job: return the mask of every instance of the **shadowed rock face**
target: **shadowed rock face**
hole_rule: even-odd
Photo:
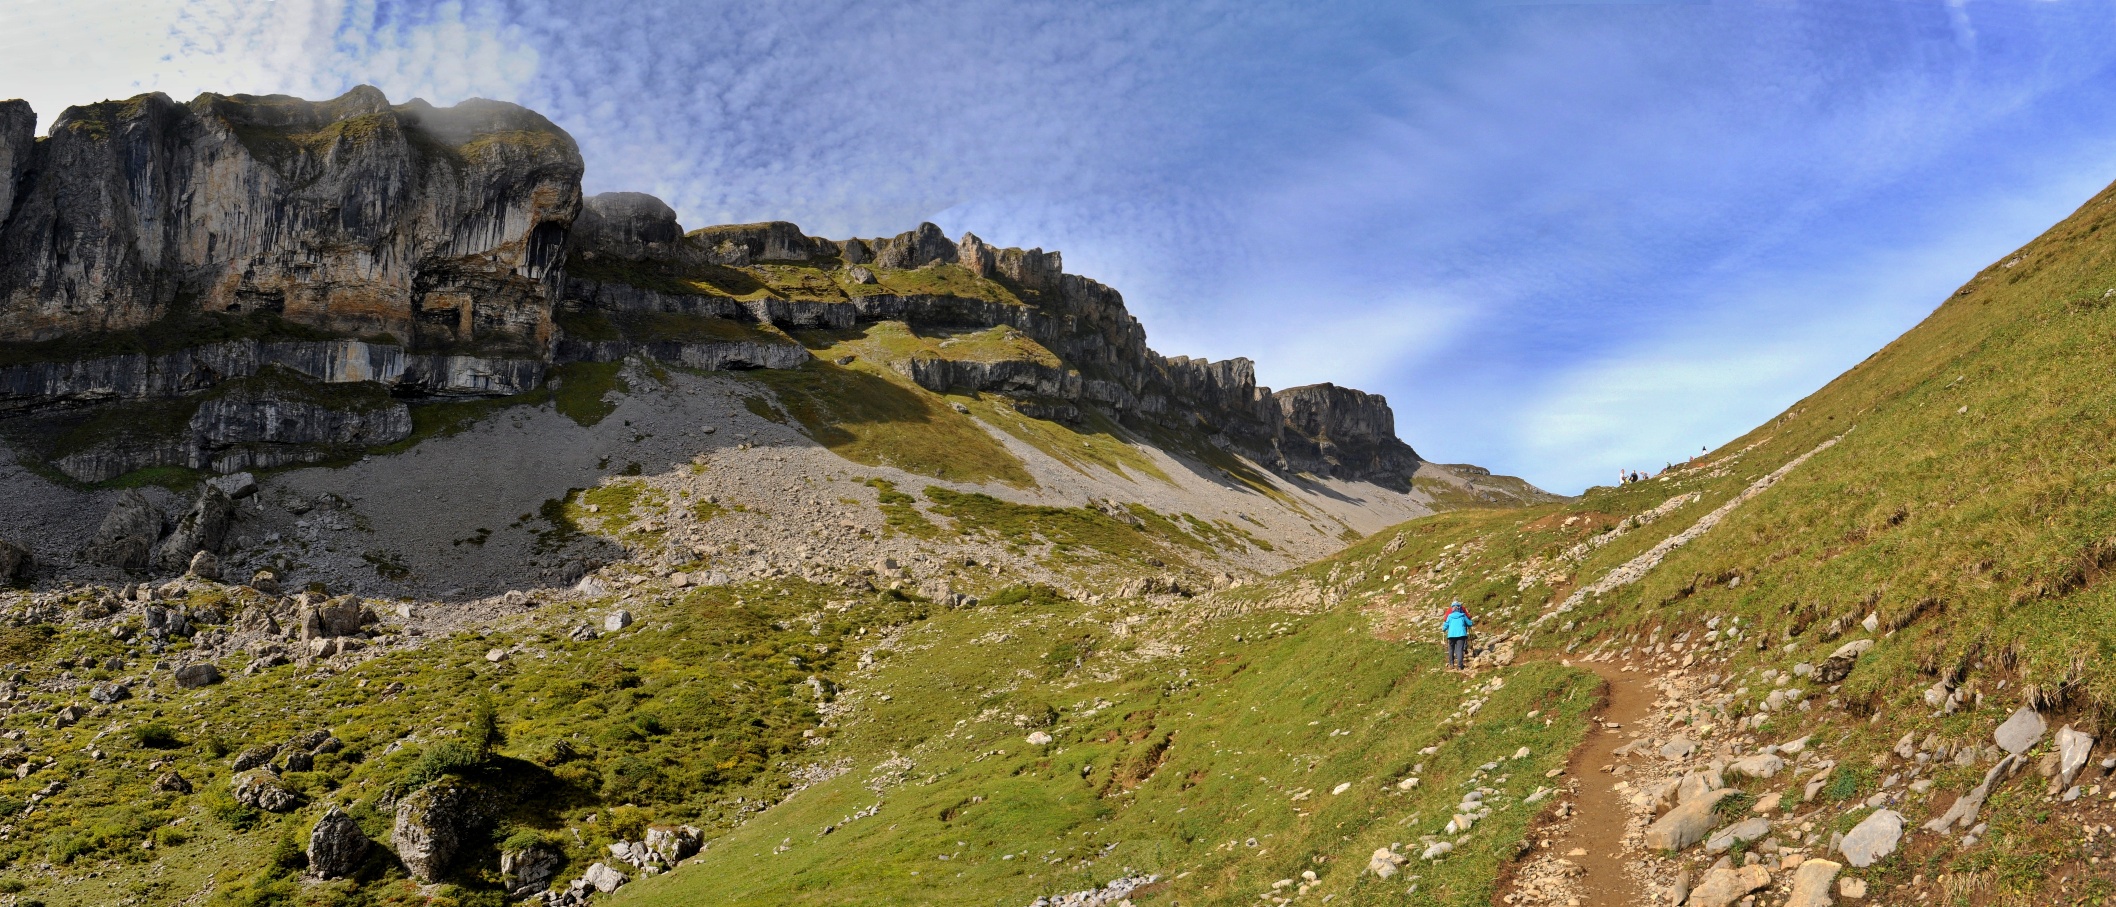
[[[378,90],[364,86],[332,101],[206,94],[183,106],[159,93],[67,109],[21,161],[10,112],[0,112],[0,168],[21,175],[0,238],[0,340],[30,340],[146,325],[185,306],[208,312],[273,312],[292,322],[345,333],[388,334],[419,348],[540,349],[550,336],[550,301],[556,294],[566,231],[580,208],[581,159],[571,138],[538,114],[510,104],[475,99],[445,110],[419,101],[392,106]]]
[[[16,185],[23,171],[27,170],[34,147],[35,116],[27,102],[16,100],[0,101],[0,225],[5,223],[12,208]]]

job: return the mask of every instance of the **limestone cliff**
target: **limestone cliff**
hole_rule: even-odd
[[[1253,363],[1160,356],[1115,289],[1066,271],[1059,252],[997,247],[969,233],[954,241],[930,222],[892,237],[823,239],[783,221],[684,229],[667,203],[639,192],[581,197],[582,160],[571,137],[533,111],[494,101],[394,104],[365,85],[331,101],[207,93],[183,105],[157,93],[67,109],[41,139],[26,103],[0,101],[0,412],[73,411],[44,433],[46,459],[79,480],[102,480],[141,466],[175,465],[214,470],[317,460],[405,436],[404,405],[332,414],[346,396],[322,388],[357,384],[367,396],[511,395],[539,388],[556,365],[640,356],[697,369],[801,368],[813,359],[791,331],[846,331],[891,321],[934,335],[1008,327],[1048,356],[951,357],[941,341],[890,365],[925,389],[995,394],[1025,414],[1073,422],[1104,413],[1160,446],[1212,445],[1283,473],[1365,481],[1408,492],[1422,460],[1394,434],[1393,414],[1382,397],[1325,384],[1274,393],[1256,383]],[[168,432],[149,438],[120,418],[81,415],[83,407],[144,406]],[[227,394],[226,387],[276,374],[270,394]]]
[[[540,354],[550,337],[550,301],[559,278],[564,237],[579,207],[582,162],[572,139],[538,114],[510,104],[479,100],[439,109],[420,101],[392,106],[378,90],[363,86],[329,102],[209,93],[182,105],[159,93],[67,109],[24,157],[17,120],[29,112],[19,102],[0,112],[0,170],[16,173],[0,227],[0,340],[43,340],[70,334],[142,327],[183,311],[272,313],[290,322],[351,335],[388,335],[416,348],[504,350]]]

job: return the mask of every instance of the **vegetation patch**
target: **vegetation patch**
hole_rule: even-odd
[[[846,367],[818,359],[794,370],[761,369],[738,373],[738,377],[770,388],[782,408],[796,420],[810,437],[848,460],[869,465],[883,465],[944,480],[971,483],[995,481],[1026,488],[1036,484],[1023,465],[973,419],[952,410],[940,398],[891,373],[884,373],[858,362]]]

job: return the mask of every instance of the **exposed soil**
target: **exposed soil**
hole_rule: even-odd
[[[1557,816],[1534,835],[1534,850],[1508,878],[1499,893],[1499,904],[1556,904],[1571,907],[1629,907],[1652,902],[1646,885],[1634,873],[1636,861],[1629,838],[1636,835],[1631,809],[1614,785],[1621,779],[1613,771],[1624,762],[1614,752],[1631,739],[1631,728],[1647,719],[1658,697],[1649,675],[1620,664],[1581,663],[1604,680],[1604,706],[1595,716],[1598,723],[1569,759],[1564,788],[1571,795],[1554,806]]]

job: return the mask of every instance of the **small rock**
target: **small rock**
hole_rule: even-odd
[[[1784,760],[1775,754],[1759,753],[1735,762],[1728,769],[1743,776],[1759,779],[1769,779],[1784,767]]]
[[[193,790],[192,785],[177,772],[169,771],[157,777],[151,788],[157,792],[181,794],[189,794]]]
[[[2060,730],[2056,738],[2059,759],[2057,783],[2053,786],[2060,789],[2071,786],[2081,769],[2086,765],[2095,742],[2094,738],[2068,725]]]
[[[127,687],[118,683],[104,681],[96,684],[92,687],[88,695],[91,700],[100,703],[108,704],[117,702],[130,698],[130,693]]]
[[[619,609],[611,612],[604,619],[604,632],[613,633],[624,630],[633,623],[633,617],[628,610]]]
[[[1748,843],[1760,840],[1770,833],[1771,823],[1767,819],[1760,817],[1752,817],[1721,830],[1709,838],[1705,844],[1705,852],[1714,854],[1726,852],[1738,843]]]
[[[1051,744],[1054,738],[1048,733],[1044,731],[1039,730],[1030,733],[1027,737],[1027,744],[1035,746],[1043,746]]]
[[[1868,889],[1867,883],[1862,879],[1850,877],[1843,877],[1838,880],[1838,891],[1840,895],[1848,899],[1862,899],[1866,897]]]
[[[1342,782],[1334,787],[1331,792],[1332,796],[1341,795],[1351,788],[1351,782]]]

